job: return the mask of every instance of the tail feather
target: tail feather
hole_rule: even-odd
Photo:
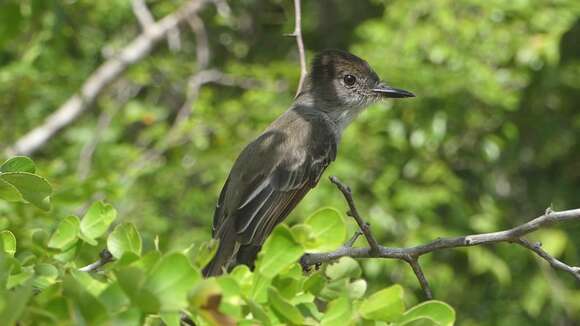
[[[236,238],[236,231],[231,227],[224,225],[226,228],[218,234],[219,240],[219,244],[217,252],[208,264],[203,269],[202,273],[205,278],[222,274],[223,270],[227,270],[232,259],[236,254],[239,248],[239,244]]]

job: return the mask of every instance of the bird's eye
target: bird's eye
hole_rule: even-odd
[[[347,74],[349,75],[345,75],[343,78],[344,83],[348,86],[351,86],[355,84],[356,80],[356,79],[353,75]]]

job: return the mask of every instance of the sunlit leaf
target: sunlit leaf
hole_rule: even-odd
[[[335,208],[322,208],[306,219],[305,224],[310,227],[312,241],[306,241],[305,245],[307,252],[321,252],[334,250],[340,247],[344,243],[346,236],[346,228],[344,220],[340,213]]]
[[[419,304],[411,308],[403,314],[403,316],[398,320],[397,325],[405,325],[414,321],[422,319],[426,319],[430,320],[435,324],[441,326],[453,326],[455,319],[455,312],[453,308],[447,304],[443,302],[435,300],[431,300]]]
[[[16,239],[14,235],[11,231],[5,230],[0,232],[0,238],[3,243],[3,247],[4,251],[5,252],[11,256],[15,256],[14,255],[16,251]]]
[[[101,236],[106,232],[110,225],[115,219],[117,215],[116,210],[112,206],[101,201],[97,201],[92,204],[82,219],[80,225],[81,234],[87,238],[93,240]]]
[[[295,240],[287,226],[283,225],[279,225],[274,230],[264,245],[259,255],[259,257],[256,263],[256,267],[260,274],[272,278],[285,268],[299,259],[304,252],[302,246],[298,243]]]
[[[130,252],[140,256],[142,248],[142,242],[141,237],[134,224],[130,223],[123,223],[116,226],[109,236],[107,240],[107,247],[113,256],[118,259],[126,253]]]
[[[23,156],[17,156],[9,159],[3,163],[0,167],[0,173],[15,172],[20,172],[35,173],[36,167],[34,163],[30,158]]]
[[[348,325],[351,318],[352,310],[352,303],[348,299],[344,297],[340,297],[330,302],[327,308],[321,321],[321,325]]]
[[[52,193],[52,188],[46,179],[34,174],[26,172],[10,172],[0,174],[0,179],[16,188],[23,199],[28,202],[44,210],[50,210],[50,202],[49,197]],[[5,186],[1,188],[3,194],[6,194],[7,189]]]
[[[179,310],[187,305],[186,298],[187,294],[193,287],[195,282],[201,279],[201,274],[198,270],[194,269],[187,257],[180,253],[175,253],[162,257],[149,273],[148,277],[145,284],[145,288],[149,289],[153,293],[160,299],[161,309],[165,311],[172,311]]]
[[[403,299],[403,289],[398,285],[394,285],[390,287],[379,291],[363,300],[359,308],[359,312],[363,318],[373,320],[392,322],[397,320],[401,316],[405,309]]]
[[[80,229],[80,222],[77,216],[69,216],[61,220],[57,228],[52,235],[49,240],[47,246],[51,248],[58,249],[65,251],[67,250],[77,242]]]

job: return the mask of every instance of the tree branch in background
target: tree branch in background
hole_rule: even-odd
[[[432,298],[432,292],[425,276],[418,262],[419,257],[425,254],[445,249],[483,245],[504,242],[517,244],[533,252],[546,261],[555,269],[564,271],[571,274],[580,283],[580,267],[571,266],[557,259],[542,249],[540,244],[533,244],[522,237],[528,234],[555,223],[570,221],[580,221],[580,209],[574,209],[562,211],[552,211],[549,207],[544,214],[528,222],[509,229],[495,232],[469,235],[450,238],[440,238],[426,244],[405,248],[396,248],[380,246],[374,249],[370,246],[365,248],[356,248],[346,245],[332,252],[309,254],[304,255],[300,261],[304,269],[309,269],[310,266],[332,261],[345,256],[356,258],[375,258],[398,259],[407,262],[412,268],[420,283],[427,298]],[[336,177],[331,177],[331,180],[345,196],[352,213],[353,204],[350,192],[344,192],[348,187],[340,182]],[[369,225],[363,222],[362,233],[366,235],[365,229],[370,233]]]
[[[194,33],[196,38],[196,58],[198,66],[197,69],[200,70],[206,69],[209,65],[210,57],[211,54],[210,51],[208,38],[207,31],[203,22],[199,16],[195,15],[191,15],[188,20],[190,27]]]
[[[175,28],[189,17],[199,11],[208,0],[194,0],[187,2],[181,7],[158,22],[151,25],[131,42],[121,50],[119,54],[101,64],[83,84],[79,92],[75,94],[53,113],[47,117],[43,124],[35,128],[19,139],[6,151],[6,155],[29,155],[34,153],[53,137],[59,131],[73,122],[83,113],[89,109],[100,94],[130,66],[145,58],[160,41],[164,39],[169,31]]]
[[[295,27],[293,33],[289,35],[296,37],[297,46],[299,54],[300,66],[300,77],[297,89],[296,96],[302,91],[303,86],[307,73],[305,52],[303,40],[302,36],[301,21],[301,0],[294,0],[295,16]]]
[[[155,22],[153,16],[147,6],[144,0],[132,0],[132,6],[133,12],[137,19],[142,29],[146,33],[150,26],[152,26]]]

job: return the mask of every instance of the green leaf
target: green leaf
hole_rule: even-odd
[[[98,201],[92,204],[82,219],[80,226],[81,234],[91,241],[103,235],[107,230],[110,225],[115,219],[117,215],[116,210],[112,206],[101,201]]]
[[[118,225],[117,225],[113,231],[109,236],[107,240],[107,247],[114,257],[118,259],[122,257],[124,254],[129,252],[137,255],[141,255],[142,247],[142,241],[141,237],[136,228],[134,224],[130,223],[123,223]]]
[[[359,308],[359,312],[363,318],[373,320],[392,322],[396,320],[401,316],[405,309],[403,301],[403,289],[398,285],[394,285],[390,287],[379,291],[363,300]]]
[[[3,243],[3,247],[4,251],[5,252],[11,256],[15,256],[14,255],[16,251],[16,239],[14,235],[11,231],[5,230],[0,232],[0,237]]]
[[[9,295],[9,303],[4,304],[3,308],[0,312],[0,319],[3,325],[14,325],[18,321],[33,293],[33,290],[31,282],[28,282],[27,284],[19,287],[11,291]]]
[[[8,183],[17,189],[23,199],[41,209],[46,210],[50,210],[50,204],[49,197],[52,193],[52,188],[46,179],[34,174],[25,172],[11,172],[0,174],[0,179]],[[7,190],[4,186],[3,193]]]
[[[123,291],[130,299],[132,303],[146,313],[158,313],[160,308],[160,303],[156,296],[148,289],[143,288],[145,280],[145,272],[139,268],[133,267],[127,267],[115,271],[115,275],[117,278],[119,285]]]
[[[328,277],[333,280],[344,278],[357,278],[361,276],[361,269],[359,263],[354,259],[350,257],[347,256],[339,258],[338,262],[332,264],[327,267],[325,272]]]
[[[0,178],[0,198],[1,198],[7,201],[14,202],[24,201],[24,200],[21,194],[16,187],[5,181]]]
[[[310,227],[311,235],[312,240],[305,243],[305,247],[308,252],[318,252],[331,251],[337,249],[344,243],[346,236],[346,226],[343,218],[337,210],[333,208],[324,208],[317,211],[312,215],[306,219],[305,224]]]
[[[321,325],[348,325],[352,315],[352,308],[351,303],[348,299],[344,297],[340,297],[330,302],[323,317],[321,321]]]
[[[270,306],[274,311],[282,320],[294,325],[303,325],[304,318],[300,312],[295,306],[291,304],[282,297],[275,288],[272,287],[268,289],[268,299]]]
[[[80,230],[80,222],[77,216],[68,216],[61,221],[49,240],[47,246],[51,248],[58,249],[65,251],[69,249],[78,241],[78,237]]]
[[[36,169],[34,162],[30,158],[23,156],[18,156],[11,158],[4,162],[0,167],[0,173],[16,172],[20,172],[35,173]]]
[[[162,257],[161,259],[151,271],[144,287],[148,289],[159,298],[161,305],[161,309],[165,311],[175,311],[184,308],[187,304],[186,298],[188,292],[192,289],[196,282],[201,279],[201,275],[199,271],[193,268],[190,262],[186,256],[180,253],[175,253]]]
[[[56,283],[59,275],[58,270],[55,266],[50,264],[42,263],[35,266],[35,272],[36,276],[33,282],[34,287],[43,290]]]
[[[78,312],[75,316],[73,323],[79,325],[83,324],[92,325],[100,325],[105,323],[108,318],[106,309],[102,303],[100,302],[92,295],[80,284],[71,276],[66,276],[64,279],[64,295],[68,302],[74,310]]]
[[[354,299],[358,299],[363,297],[366,291],[367,287],[367,282],[363,279],[359,279],[350,283],[348,286],[348,292],[349,298]]]
[[[295,240],[287,226],[282,224],[277,226],[264,245],[259,255],[256,265],[259,273],[267,277],[272,278],[279,273],[285,268],[299,259],[304,253],[302,246]]]
[[[318,295],[322,289],[323,289],[327,282],[325,277],[319,272],[317,272],[309,277],[304,283],[303,287],[304,291],[307,291],[315,295]]]
[[[419,304],[413,307],[404,313],[402,317],[398,320],[397,325],[402,326],[414,321],[422,319],[427,319],[433,321],[436,325],[443,326],[453,326],[455,319],[455,311],[451,306],[443,302],[435,300],[431,300]]]
[[[269,316],[268,315],[260,305],[249,299],[244,300],[247,304],[250,311],[254,317],[255,318],[261,322],[262,322],[264,326],[268,326],[272,324],[272,321],[271,321]]]

